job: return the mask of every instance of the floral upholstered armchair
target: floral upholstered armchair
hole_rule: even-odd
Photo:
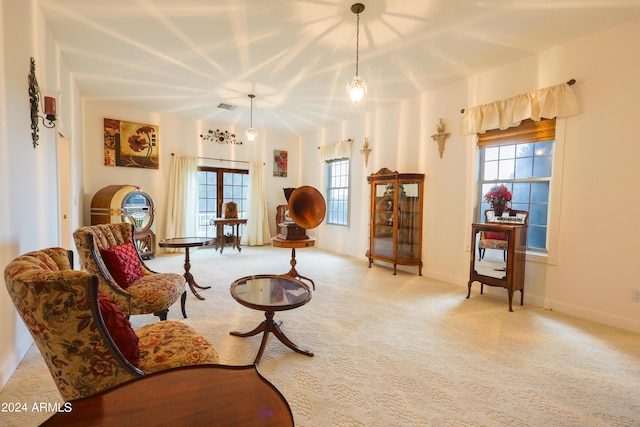
[[[99,289],[114,300],[123,310],[126,316],[153,313],[162,320],[166,320],[169,307],[180,297],[183,317],[187,318],[185,306],[186,299],[185,280],[182,275],[174,273],[156,273],[147,267],[135,248],[134,227],[131,223],[115,223],[82,227],[76,230],[73,235],[83,269],[98,276],[100,283]]]
[[[4,274],[6,286],[17,310],[33,337],[62,397],[67,401],[88,396],[146,374],[175,367],[198,364],[211,364],[219,362],[217,354],[207,340],[190,327],[178,321],[157,321],[134,331],[119,306],[108,297],[98,291],[99,280],[96,275],[72,269],[68,250],[61,248],[49,248],[23,254],[7,265]]]

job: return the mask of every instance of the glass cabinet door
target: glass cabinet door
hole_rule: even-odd
[[[372,237],[373,241],[372,248],[373,254],[384,256],[392,257],[394,253],[393,235],[394,223],[394,183],[375,183],[373,191],[375,196],[373,207],[374,207],[373,224],[373,233]]]
[[[489,277],[506,281],[507,275],[508,248],[510,235],[508,232],[482,230],[474,228],[474,234],[475,246],[478,251],[473,253],[474,265],[474,272],[476,275]]]
[[[415,259],[420,257],[420,227],[421,223],[420,212],[420,183],[416,182],[401,182],[399,185],[398,202],[398,228],[397,257],[404,259]]]

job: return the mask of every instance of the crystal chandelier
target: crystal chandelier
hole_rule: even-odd
[[[250,97],[251,105],[250,127],[246,130],[245,134],[249,142],[253,142],[256,138],[257,134],[257,132],[253,127],[252,119],[253,117],[253,100],[256,96],[253,94],[248,94],[249,99]]]
[[[360,102],[367,91],[367,84],[359,75],[359,22],[360,20],[359,15],[366,7],[361,3],[356,3],[351,6],[351,11],[356,14],[357,18],[356,48],[356,60],[355,75],[350,83],[347,83],[346,88],[347,92],[354,103]]]

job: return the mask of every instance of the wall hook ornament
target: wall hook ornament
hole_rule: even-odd
[[[437,143],[440,157],[442,159],[445,147],[446,140],[450,135],[450,133],[445,133],[445,125],[442,118],[440,118],[436,127],[437,133],[431,136],[433,140]]]
[[[364,156],[365,168],[369,165],[368,164],[369,155],[372,150],[369,145],[369,141],[367,137],[366,138],[365,136],[363,145],[361,150],[360,151],[363,156]]]

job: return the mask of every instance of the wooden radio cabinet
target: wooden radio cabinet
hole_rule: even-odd
[[[156,248],[155,225],[155,210],[152,198],[138,187],[129,185],[110,185],[99,190],[92,199],[91,206],[91,225],[127,222],[134,224],[134,236],[136,247],[142,258],[149,259],[155,256]]]

